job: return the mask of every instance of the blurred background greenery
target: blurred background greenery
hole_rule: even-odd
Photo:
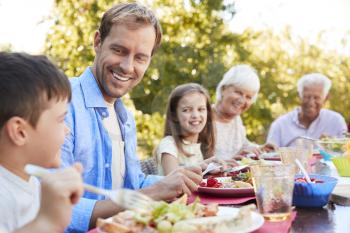
[[[126,98],[127,105],[132,108],[136,118],[138,133],[138,151],[141,158],[151,156],[153,150],[163,135],[164,113],[168,96],[173,88],[181,83],[196,82],[206,87],[211,92],[213,103],[216,85],[221,79],[223,75],[231,66],[241,63],[249,64],[256,69],[261,80],[261,90],[257,101],[248,112],[242,116],[250,139],[259,143],[264,143],[269,126],[276,117],[294,108],[298,103],[296,88],[296,80],[307,72],[319,72],[328,76],[333,82],[330,101],[327,103],[327,107],[339,112],[349,121],[350,115],[349,109],[350,105],[349,96],[350,58],[334,51],[326,50],[301,38],[295,38],[291,36],[290,28],[286,28],[283,33],[274,34],[271,30],[255,31],[248,29],[240,34],[232,33],[228,28],[227,21],[235,16],[235,6],[232,1],[214,0],[178,0],[175,5],[173,0],[144,1],[155,10],[161,21],[164,35],[161,48],[155,55],[149,68],[143,80]],[[92,43],[94,34],[104,11],[117,1],[101,0],[97,1],[91,0],[78,1],[74,0],[56,0],[55,16],[55,22],[48,34],[45,51],[65,72],[70,77],[80,75],[86,67],[92,64],[94,56]],[[321,40],[322,33],[318,36]]]

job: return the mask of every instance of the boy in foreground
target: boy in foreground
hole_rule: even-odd
[[[26,164],[33,164],[48,168],[54,168],[60,166],[60,148],[68,131],[64,121],[67,109],[67,105],[71,97],[70,85],[66,76],[61,72],[44,56],[33,56],[25,54],[0,52],[0,162],[0,229],[11,232],[17,230],[21,232],[62,232],[70,221],[72,204],[76,203],[82,193],[82,183],[80,173],[82,169],[80,164],[76,164],[71,167],[57,173],[49,175],[43,179],[41,201],[40,198],[40,184],[37,178],[25,173],[24,168]],[[42,206],[39,211],[40,201]]]

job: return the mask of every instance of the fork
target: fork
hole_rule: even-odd
[[[202,172],[202,176],[203,176],[212,171],[218,169],[222,167],[222,165],[212,162],[210,163],[209,163],[206,169]]]
[[[110,199],[116,204],[126,209],[129,209],[141,211],[150,211],[153,200],[149,197],[139,192],[130,189],[126,189],[110,190],[100,188],[84,183],[83,186],[85,190],[108,197]],[[26,173],[41,178],[50,173],[52,173],[49,170],[39,166],[30,164],[26,164],[25,169]]]

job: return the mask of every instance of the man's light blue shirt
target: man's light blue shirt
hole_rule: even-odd
[[[307,128],[299,122],[298,115],[302,109],[299,106],[292,111],[286,114],[281,116],[274,121],[271,125],[268,135],[267,139],[267,143],[272,143],[280,147],[294,146],[295,140],[301,136],[307,136],[312,138],[319,139],[323,135],[334,137],[343,137],[347,129],[346,123],[343,117],[338,113],[334,111],[322,108],[317,118],[312,122],[308,128]]]
[[[112,143],[107,131],[105,129],[102,120],[109,115],[103,96],[94,77],[90,67],[88,67],[81,76],[71,79],[72,95],[72,100],[68,108],[68,112],[65,120],[66,124],[70,129],[70,133],[66,138],[61,152],[62,164],[63,168],[69,166],[76,162],[80,162],[84,169],[82,174],[84,182],[99,187],[107,189],[111,189],[112,185],[111,167],[112,149]],[[146,176],[142,173],[139,160],[136,154],[137,141],[136,136],[136,127],[134,119],[130,111],[127,110],[119,98],[114,105],[125,147],[124,151],[125,157],[125,167],[124,188],[137,189],[145,187],[158,181],[161,177],[157,176]],[[92,212],[95,204],[97,200],[103,200],[104,196],[91,193],[85,192],[78,204],[74,207],[71,224],[65,232],[87,232]]]

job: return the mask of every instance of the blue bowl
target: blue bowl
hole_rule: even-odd
[[[293,205],[297,207],[309,207],[313,208],[318,207],[322,207],[328,203],[329,197],[337,183],[337,179],[333,177],[320,175],[310,175],[310,178],[315,178],[315,179],[323,181],[323,183],[313,183],[299,182],[295,182],[294,186],[293,197]],[[296,178],[300,178],[304,176],[301,175],[296,175],[295,179]]]

